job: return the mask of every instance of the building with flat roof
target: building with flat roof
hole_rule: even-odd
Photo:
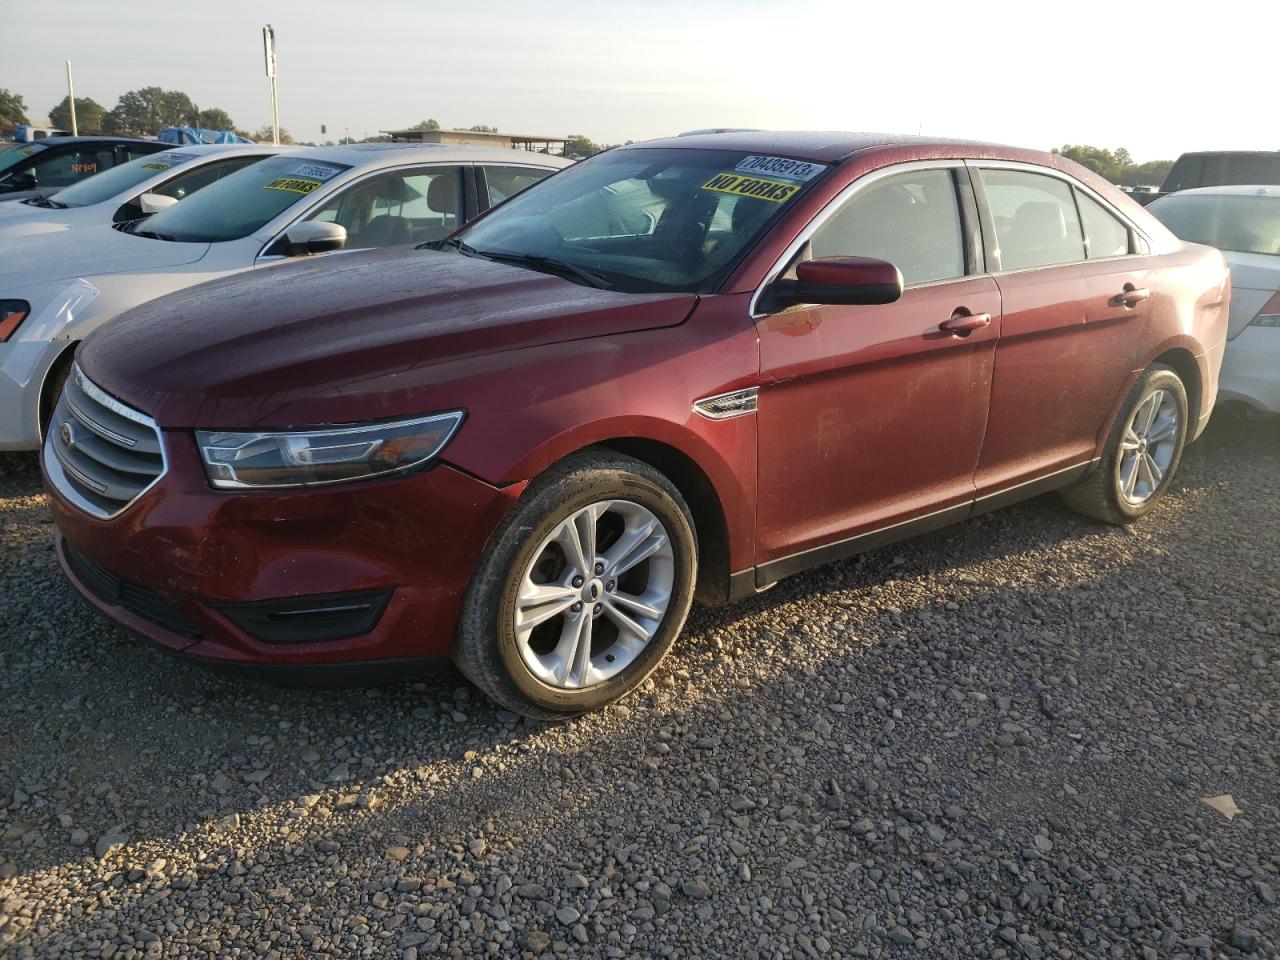
[[[541,153],[561,155],[568,138],[537,135],[515,134],[492,132],[444,130],[404,129],[381,131],[399,142],[432,143],[461,146],[491,147],[505,149],[522,149]]]

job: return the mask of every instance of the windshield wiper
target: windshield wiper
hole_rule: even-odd
[[[44,208],[65,209],[68,205],[46,196],[28,198],[22,201],[23,203]]]
[[[587,285],[601,289],[610,289],[614,285],[602,276],[580,266],[543,255],[507,253],[492,251],[480,251],[459,242],[459,248],[462,252],[487,259],[519,266],[525,266],[533,270],[565,276],[575,277]]]

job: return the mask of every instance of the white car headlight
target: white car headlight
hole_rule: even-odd
[[[196,438],[211,484],[220,490],[303,486],[369,478],[405,471],[431,460],[449,442],[465,416],[461,410],[406,420],[312,430],[255,432],[197,431]]]

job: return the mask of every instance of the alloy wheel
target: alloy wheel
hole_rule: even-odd
[[[674,551],[667,530],[651,510],[628,500],[605,500],[582,507],[560,522],[536,549],[521,575],[515,603],[514,624],[516,643],[525,666],[542,682],[561,689],[580,690],[620,675],[642,653],[662,623],[672,598],[675,575]]]
[[[1175,457],[1180,440],[1181,416],[1177,401],[1172,391],[1157,389],[1146,397],[1134,410],[1121,438],[1117,477],[1120,496],[1130,505],[1139,506],[1148,501],[1158,490]]]

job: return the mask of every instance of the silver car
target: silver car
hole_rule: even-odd
[[[91,331],[126,310],[163,295],[230,274],[338,250],[413,245],[442,239],[471,218],[571,161],[529,151],[405,144],[359,144],[341,147],[304,149],[260,160],[124,231],[102,226],[31,236],[0,245],[0,450],[37,449],[54,399],[58,396],[77,343]]]
[[[1262,413],[1280,414],[1280,186],[1216,186],[1179,191],[1154,201],[1146,208],[1181,239],[1219,247],[1231,268],[1232,286],[1228,340],[1220,380],[1219,399],[1238,401]]]

